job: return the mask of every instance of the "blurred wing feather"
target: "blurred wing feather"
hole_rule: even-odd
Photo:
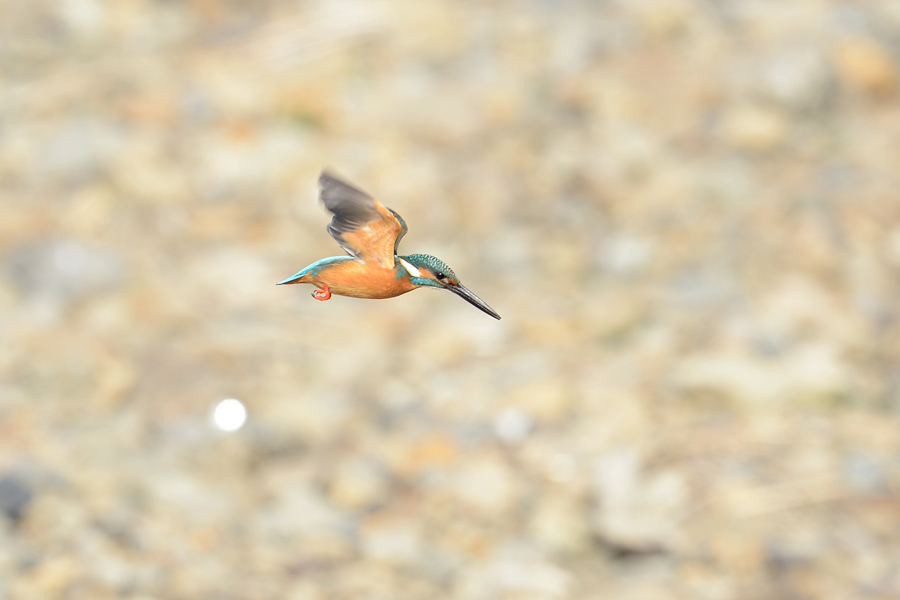
[[[394,268],[396,250],[400,239],[407,231],[406,224],[399,215],[365,193],[325,172],[319,178],[320,197],[326,208],[335,215],[326,229],[348,254],[364,262],[376,262],[387,268]]]

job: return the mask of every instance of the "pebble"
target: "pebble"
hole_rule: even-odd
[[[595,463],[592,481],[597,504],[593,519],[595,532],[610,546],[629,552],[651,552],[669,548],[673,544],[677,521],[687,499],[686,484],[678,473],[670,472],[647,474],[643,470],[638,452],[635,448],[624,448],[599,457]]]
[[[480,461],[466,464],[457,470],[452,480],[452,491],[458,500],[472,509],[475,514],[488,518],[495,518],[507,514],[513,508],[521,493],[521,484],[516,475],[504,462],[497,458],[484,457]]]
[[[652,263],[654,249],[652,241],[628,235],[620,235],[611,237],[603,242],[604,247],[600,258],[604,266],[614,273],[624,275],[634,275],[640,272]]]
[[[335,470],[329,486],[329,495],[336,504],[346,509],[357,510],[372,506],[385,500],[389,494],[389,484],[384,467],[372,461],[352,460],[342,462]]]
[[[895,97],[898,84],[898,66],[888,50],[877,41],[867,38],[849,38],[839,43],[835,49],[833,57],[835,68],[842,84],[852,90],[876,97],[885,98]]]
[[[115,288],[125,281],[125,267],[120,256],[107,249],[98,248],[77,240],[61,239],[30,244],[14,251],[7,261],[14,283],[23,292],[34,298],[46,298],[55,303],[64,305],[81,298],[97,294]]]
[[[284,490],[275,501],[257,511],[254,516],[254,526],[271,535],[315,538],[320,537],[331,537],[349,530],[349,517],[333,506],[313,490],[295,485]]]
[[[591,524],[587,509],[578,500],[561,494],[546,495],[532,511],[529,523],[529,531],[538,542],[539,546],[551,552],[566,555],[578,554],[589,549],[591,540]]]
[[[414,521],[407,519],[405,515],[398,515],[394,518],[389,518],[374,516],[360,526],[361,547],[366,556],[374,560],[397,564],[415,564],[423,559],[423,552],[424,546],[420,529]]]
[[[798,399],[811,402],[821,402],[831,400],[849,392],[851,376],[847,368],[835,355],[833,349],[825,346],[808,346],[794,351],[778,360],[743,355],[727,354],[684,357],[673,373],[673,382],[686,391],[697,392],[709,391],[718,393],[749,408],[763,408]]]
[[[555,421],[564,418],[571,409],[574,399],[573,395],[570,389],[556,377],[542,377],[530,381],[512,389],[508,397],[510,405],[521,410],[531,418],[539,422]]]
[[[813,46],[805,45],[793,45],[780,49],[763,64],[761,76],[761,91],[766,98],[774,101],[783,107],[795,111],[807,112],[826,109],[834,94],[834,77],[827,59],[820,50]]]
[[[29,504],[34,494],[33,490],[20,478],[13,475],[0,476],[0,512],[9,519],[14,522],[19,520],[23,515]]]
[[[517,408],[508,408],[501,412],[497,417],[495,421],[494,428],[497,437],[506,442],[512,443],[520,441],[526,437],[531,431],[534,425],[533,421],[528,414]]]
[[[771,151],[783,142],[788,133],[787,120],[778,113],[774,111],[751,106],[738,107],[727,113],[723,120],[723,130],[725,138],[738,149],[758,152]]]
[[[844,465],[844,476],[849,487],[861,494],[871,494],[882,493],[885,489],[887,483],[883,467],[875,460],[863,454],[854,454],[847,458]]]

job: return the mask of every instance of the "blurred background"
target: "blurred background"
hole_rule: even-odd
[[[249,599],[775,599],[900,598],[900,200],[900,2],[843,0],[429,1],[2,0],[0,12],[0,599]],[[310,286],[276,287],[275,283],[322,257],[342,253],[324,229],[330,217],[317,202],[316,178],[328,166],[403,215],[411,227],[400,251],[436,254],[504,317],[499,323],[451,294],[422,290],[388,301],[312,300]]]

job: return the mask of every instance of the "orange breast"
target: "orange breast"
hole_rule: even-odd
[[[304,277],[303,281],[318,285],[327,284],[333,294],[360,298],[377,299],[394,297],[410,291],[416,287],[405,277],[397,279],[395,270],[384,268],[379,264],[364,263],[357,260],[348,260],[325,267],[318,272],[315,277]]]

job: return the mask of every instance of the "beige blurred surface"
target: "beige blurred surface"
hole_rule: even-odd
[[[900,6],[896,2],[651,0],[588,2],[379,2],[49,1],[3,0],[0,8],[0,599],[367,600],[451,598],[459,600],[849,598],[900,598]],[[334,169],[403,215],[410,227],[400,251],[436,254],[504,317],[497,322],[450,294],[425,289],[389,301],[312,300],[309,286],[274,287],[275,282],[340,249],[323,230],[329,218],[316,199],[316,178],[323,167]],[[225,397],[242,400],[249,416],[243,429],[228,434],[213,427],[212,410]]]

